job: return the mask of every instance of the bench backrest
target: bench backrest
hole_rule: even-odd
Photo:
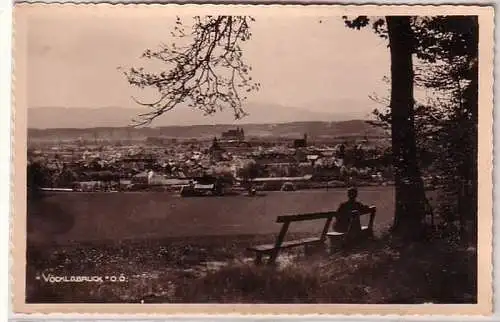
[[[328,219],[337,216],[337,211],[331,211],[329,212],[321,212],[311,213],[292,215],[288,215],[278,216],[276,222],[281,223],[301,221],[306,221],[322,219]],[[361,216],[370,214],[370,228],[373,224],[374,217],[376,213],[376,206],[370,206],[367,211],[359,212],[354,210],[352,214],[354,216]]]
[[[325,212],[311,213],[294,215],[290,215],[278,216],[276,222],[279,223],[291,222],[300,221],[305,221],[323,219],[328,219],[333,217],[337,215],[335,211],[330,211],[332,212]]]
[[[359,212],[357,211],[353,211],[352,214],[353,218],[355,216],[371,215],[370,216],[368,227],[369,230],[373,230],[374,221],[376,213],[376,208],[375,206],[371,206],[365,211]]]
[[[335,211],[323,212],[292,215],[278,216],[276,222],[279,223],[284,223],[279,234],[276,241],[276,247],[278,247],[282,242],[288,230],[288,228],[291,222],[306,221],[313,220],[326,219],[320,238],[322,240],[326,239],[326,234],[331,224],[332,219],[337,214]]]
[[[276,239],[274,250],[273,254],[271,255],[270,262],[274,262],[277,257],[280,245],[281,245],[288,230],[289,226],[291,222],[306,221],[313,220],[326,219],[320,238],[322,241],[326,239],[326,235],[330,227],[333,218],[339,214],[335,211],[331,211],[329,212],[323,212],[292,215],[278,216],[276,222],[283,224],[279,234]],[[370,219],[369,228],[372,229],[376,210],[375,206],[371,206],[366,212],[358,213],[353,213],[354,216],[361,216],[366,214],[370,214]]]
[[[278,216],[276,222],[279,223],[283,223],[283,225],[277,240],[277,244],[281,243],[285,236],[289,226],[291,222],[308,221],[315,220],[326,219],[326,221],[321,234],[320,237],[322,239],[326,238],[326,234],[330,227],[332,220],[339,214],[335,211],[331,211],[327,212],[307,213],[306,214],[288,215]],[[374,221],[376,213],[376,206],[371,206],[365,211],[361,212],[353,211],[352,215],[357,216],[370,215],[368,227],[369,230],[373,230]]]

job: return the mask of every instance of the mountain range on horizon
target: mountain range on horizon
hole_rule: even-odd
[[[284,106],[277,104],[250,103],[245,105],[244,110],[249,114],[240,120],[235,120],[233,114],[228,110],[219,111],[212,115],[206,115],[201,111],[181,106],[167,112],[156,119],[149,125],[153,127],[227,124],[231,125],[254,124],[265,124],[299,122],[308,122],[321,121],[326,122],[345,121],[355,119],[367,119],[368,115],[352,111],[361,110],[358,108],[346,108],[347,104],[352,106],[353,102],[341,102],[343,108],[333,112],[323,112],[313,107],[309,109]],[[131,125],[134,119],[138,118],[141,113],[147,112],[147,108],[111,107],[33,107],[28,109],[28,128],[37,129],[78,128],[119,127],[125,127]]]
[[[95,141],[100,140],[117,141],[128,140],[144,140],[148,138],[157,138],[200,139],[210,140],[215,137],[220,137],[222,133],[235,128],[234,124],[223,124],[211,125],[183,125],[155,127],[108,127],[82,128],[28,129],[28,142],[55,142],[81,140]],[[371,138],[376,139],[387,138],[387,133],[379,127],[373,126],[364,120],[350,120],[348,121],[315,121],[257,124],[246,124],[236,125],[236,127],[243,129],[246,138],[283,138],[294,139],[301,138],[305,135],[314,140],[318,139],[323,140],[354,138]]]

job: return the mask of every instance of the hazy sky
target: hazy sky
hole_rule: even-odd
[[[261,91],[249,96],[249,101],[284,105],[324,112],[347,112],[355,115],[368,114],[375,105],[367,96],[373,93],[386,94],[387,86],[381,79],[389,74],[389,55],[386,41],[379,38],[369,29],[358,31],[345,28],[341,17],[303,17],[255,16],[256,20],[251,26],[252,38],[246,45],[244,54],[247,62],[253,67],[253,77],[261,83]],[[29,21],[28,48],[28,103],[30,107],[52,106],[65,107],[100,107],[113,106],[136,107],[130,96],[141,97],[141,92],[130,87],[121,73],[117,70],[117,66],[139,66],[144,63],[138,58],[145,48],[156,48],[160,42],[169,43],[173,16],[157,15],[146,19],[138,17],[114,15],[108,9],[107,13],[82,10],[76,15],[55,15],[48,9],[32,15]],[[352,106],[335,106],[335,102],[353,101]]]

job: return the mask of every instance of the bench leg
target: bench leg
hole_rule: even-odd
[[[342,244],[341,246],[340,242],[332,242],[331,240],[329,247],[330,245],[329,250],[330,254],[333,254],[337,252],[342,249]]]
[[[274,265],[276,264],[276,260],[279,255],[279,249],[274,250],[270,255],[270,259],[269,257],[268,264],[270,265]]]
[[[332,254],[336,253],[337,252],[343,248],[343,238],[342,236],[338,236],[332,237],[334,236],[330,237],[329,238],[328,242],[329,246],[329,253]]]
[[[325,252],[325,244],[323,243],[319,243],[318,244],[306,245],[308,244],[304,245],[305,247],[305,252],[306,256],[317,254],[320,254]]]
[[[255,264],[257,265],[261,265],[262,263],[262,253],[258,252],[256,254]]]

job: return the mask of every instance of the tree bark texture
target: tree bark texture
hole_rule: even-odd
[[[414,124],[414,103],[413,82],[414,76],[412,59],[413,47],[413,35],[410,24],[410,16],[388,16],[387,20],[391,58],[391,98],[390,102],[391,118],[391,128],[393,159],[393,164],[395,175],[395,214],[393,226],[393,233],[400,235],[405,238],[415,239],[421,236],[423,219],[425,215],[425,193],[421,176],[417,161],[415,129]]]

